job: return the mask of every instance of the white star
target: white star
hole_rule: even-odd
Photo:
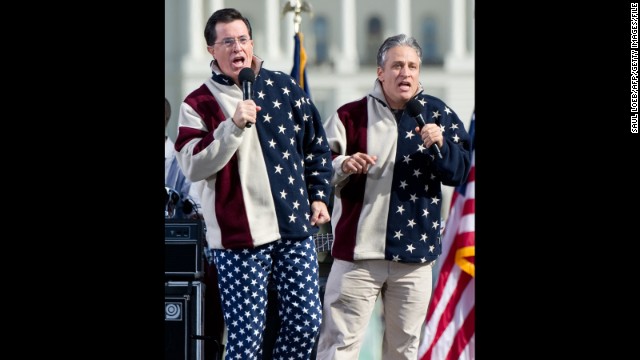
[[[280,192],[281,198],[282,198],[286,199],[287,194],[285,190],[283,190]]]
[[[291,120],[292,118],[292,112],[289,111],[288,114],[288,119]]]
[[[317,139],[316,137],[316,141],[318,145],[321,145],[323,143],[323,139],[322,137],[318,137]]]
[[[427,101],[423,99],[419,99],[418,101],[422,104],[423,107],[427,102]]]
[[[402,180],[400,183],[399,187],[400,187],[404,190],[405,187],[409,185],[405,182],[407,181]]]
[[[439,224],[438,221],[434,221],[433,223],[432,221],[432,225],[434,229],[437,229]]]
[[[264,99],[264,97],[266,94],[261,91],[258,92],[258,96],[260,99]]]
[[[410,197],[410,201],[414,202],[415,204],[415,202],[417,199],[417,198],[416,194],[411,194]]]
[[[458,143],[459,141],[459,137],[456,133],[453,137],[454,142]]]
[[[271,148],[275,148],[276,143],[272,138],[269,142],[269,145]]]
[[[432,200],[431,204],[439,204],[437,203],[441,200],[436,197],[432,197],[431,200]]]
[[[451,112],[451,110],[447,107],[445,105],[445,107],[444,111],[448,114],[452,113]]]
[[[271,123],[270,122],[271,118],[269,114],[268,113],[263,116],[265,124],[267,122]]]
[[[271,79],[267,79],[264,81],[268,84],[266,85],[273,86],[273,81]]]
[[[284,135],[285,131],[285,127],[283,125],[279,125],[279,132],[277,133],[283,133]]]
[[[416,222],[412,219],[411,218],[408,222],[408,225],[406,226],[413,228],[415,226]]]
[[[296,107],[301,108],[301,100],[296,100],[295,108]]]
[[[401,239],[401,238],[403,235],[401,231],[399,230],[400,231],[396,231],[394,237],[395,238]]]
[[[410,244],[407,246],[407,250],[405,251],[409,251],[411,254],[414,249],[415,249],[412,244]]]
[[[285,88],[282,88],[283,92],[283,94],[288,95],[290,91],[287,87],[283,87]]]
[[[415,169],[413,175],[417,177],[418,177],[422,174],[419,169]]]
[[[441,116],[438,110],[437,110],[433,112],[432,118],[434,118],[439,119],[437,118]]]
[[[299,125],[297,124],[294,125],[294,130],[296,133],[300,131],[301,129]]]
[[[305,114],[303,116],[303,121],[307,122],[309,117],[310,117],[309,115]]]
[[[458,129],[458,125],[457,123],[453,123],[452,125],[451,123],[451,129],[453,130]]]
[[[294,145],[295,143],[295,138],[290,138],[290,145]]]
[[[300,205],[297,200],[293,202],[293,205],[294,209],[298,209]]]
[[[279,110],[281,103],[277,100],[273,102],[274,106],[274,108],[278,108]]]
[[[402,215],[405,210],[402,205],[397,207],[399,209],[395,212],[399,213],[398,212]]]
[[[289,217],[289,222],[293,222],[295,223],[296,218],[295,214],[292,213]]]
[[[279,165],[275,166],[275,170],[276,168],[275,172],[278,173],[282,173],[283,168],[278,164]]]
[[[426,242],[427,238],[428,240],[428,235],[427,237],[426,233],[422,233],[424,234],[421,234],[421,238],[420,241],[422,241]]]
[[[326,196],[322,190],[319,190],[317,194],[315,195],[317,196],[321,198],[321,199],[325,197]]]
[[[428,217],[429,213],[429,212],[426,208],[424,209],[423,210],[423,215],[421,216]]]
[[[392,261],[397,262],[400,260],[399,255],[394,255]]]
[[[435,247],[434,245],[430,245],[429,248],[429,252],[433,253],[435,248]]]
[[[283,158],[286,159],[288,159],[291,155],[288,151],[287,149],[284,153],[281,154],[283,154]]]
[[[444,132],[445,130],[445,126],[441,124],[440,123],[441,132]]]
[[[404,155],[404,159],[403,162],[407,163],[408,165],[409,163],[412,159],[411,160],[410,155]]]
[[[405,138],[407,138],[412,139],[413,135],[414,137],[415,135],[413,131],[407,131],[406,134]]]
[[[418,151],[422,152],[421,153],[426,149],[421,142],[418,146]]]
[[[294,179],[290,174],[288,178],[289,184],[293,184],[294,183]]]

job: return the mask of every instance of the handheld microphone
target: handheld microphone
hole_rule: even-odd
[[[238,79],[242,86],[243,96],[243,100],[252,100],[252,85],[255,80],[255,74],[251,68],[245,67],[240,71]],[[253,125],[251,123],[247,123],[245,127],[249,128]]]
[[[410,117],[414,117],[420,129],[426,124],[423,118],[421,113],[423,108],[423,106],[419,101],[413,98],[406,104],[406,108]],[[442,159],[442,157],[439,146],[435,143],[430,147],[434,149],[440,159]]]

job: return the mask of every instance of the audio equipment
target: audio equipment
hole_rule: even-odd
[[[204,225],[202,220],[165,219],[165,280],[200,280],[203,276],[204,259],[203,250],[205,245],[204,230]]]
[[[204,338],[203,334],[204,314],[204,284],[198,281],[176,282],[165,282],[165,336],[164,343],[165,353],[164,360],[204,360]]]
[[[252,100],[252,85],[255,80],[255,74],[251,68],[244,67],[239,73],[238,79],[241,83],[243,92],[243,100]],[[253,125],[250,123],[246,123],[245,127],[249,128]]]

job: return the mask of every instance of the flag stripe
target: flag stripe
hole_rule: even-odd
[[[451,347],[451,350],[447,356],[447,359],[453,360],[455,359],[459,359],[461,355],[464,351],[471,338],[474,333],[475,327],[475,306],[471,303],[471,309],[466,317],[464,318],[462,327],[457,333],[453,342],[454,346]]]
[[[450,343],[455,333],[451,333],[458,330],[455,321],[452,321],[458,311],[463,311],[466,309],[459,309],[458,304],[464,293],[467,289],[467,284],[471,281],[472,277],[468,274],[455,267],[455,276],[450,276],[452,292],[437,323],[436,331],[430,336],[433,340],[432,347],[438,344],[439,340],[443,335],[447,343]],[[457,281],[455,281],[456,276],[458,277]],[[448,350],[444,349],[440,348],[440,350]],[[431,351],[433,347],[428,350]]]
[[[442,238],[442,251],[439,274],[430,302],[424,326],[424,335],[418,350],[418,359],[423,360],[475,360],[475,150],[474,145],[475,115],[472,115],[469,133],[471,137],[471,169],[465,183],[456,188],[452,198],[449,214]]]

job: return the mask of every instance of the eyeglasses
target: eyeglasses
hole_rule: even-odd
[[[221,42],[216,42],[213,44],[221,44],[228,48],[232,48],[235,44],[237,42],[242,46],[246,45],[250,40],[249,37],[245,36],[241,36],[236,39],[237,38],[225,38],[220,41]]]

